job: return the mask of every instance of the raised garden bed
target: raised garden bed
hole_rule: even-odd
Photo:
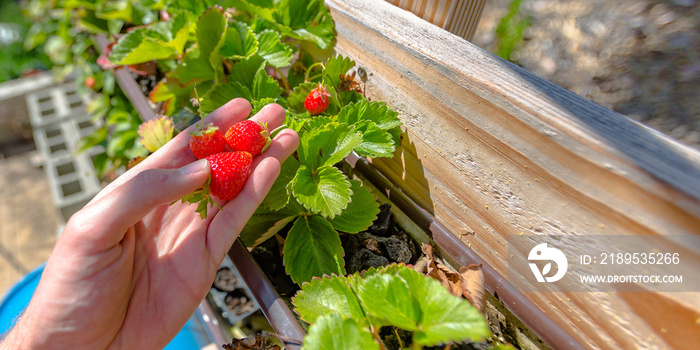
[[[439,254],[455,267],[481,264],[494,309],[504,306],[517,317],[516,330],[508,341],[537,342],[530,330],[553,348],[689,347],[700,342],[696,321],[700,315],[700,301],[680,294],[648,293],[574,293],[553,287],[549,292],[523,293],[534,288],[527,269],[508,270],[512,258],[526,259],[531,248],[524,245],[508,248],[509,237],[554,235],[571,236],[649,235],[662,237],[677,235],[692,236],[700,234],[700,154],[618,114],[594,104],[491,55],[465,41],[384,2],[327,0],[338,33],[335,51],[355,61],[370,76],[363,90],[370,99],[384,101],[398,112],[404,128],[403,139],[393,158],[380,159],[349,156],[345,164],[384,195],[415,228],[414,241],[435,243]],[[246,248],[237,242],[228,254],[278,334],[291,339],[302,339],[304,333],[284,300],[279,297],[251,259]],[[114,72],[127,95],[144,120],[154,118],[153,109],[125,68]],[[358,250],[360,258],[347,254],[346,266],[360,265],[385,239],[365,235],[363,241],[371,243]],[[685,253],[688,260],[698,260],[700,253],[691,249]],[[678,246],[671,238],[663,243]]]

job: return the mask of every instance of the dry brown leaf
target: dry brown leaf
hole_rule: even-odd
[[[480,311],[483,309],[485,302],[484,276],[481,268],[483,264],[476,265],[472,264],[467,267],[461,267],[459,273],[462,280],[463,292],[463,296],[467,299]]]

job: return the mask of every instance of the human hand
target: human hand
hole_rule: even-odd
[[[189,152],[189,128],[104,189],[84,208],[72,216],[51,254],[36,292],[25,313],[0,347],[4,349],[46,348],[59,349],[159,349],[165,346],[179,331],[205,296],[226,253],[269,190],[280,171],[280,163],[292,154],[298,145],[299,139],[293,130],[284,130],[277,135],[266,152],[253,161],[251,174],[239,195],[227,203],[220,203],[224,211],[216,207],[210,208],[206,219],[201,219],[194,204],[171,203],[201,187],[210,175],[206,160],[198,160]],[[211,114],[204,120],[219,126],[223,130],[250,115],[250,104],[244,99],[234,99]],[[265,107],[253,118],[268,123],[271,130],[284,123],[285,113],[280,106],[272,104]]]

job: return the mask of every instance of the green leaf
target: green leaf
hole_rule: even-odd
[[[347,208],[339,215],[328,220],[336,230],[351,233],[355,233],[366,230],[373,222],[376,218],[379,211],[379,205],[376,200],[376,198],[367,187],[362,186],[361,182],[355,180],[351,180],[351,190],[353,194]]]
[[[288,98],[289,107],[293,112],[298,113],[304,113],[306,110],[304,106],[304,102],[306,98],[310,91],[317,87],[318,83],[314,82],[306,82],[308,83],[303,83],[295,87],[292,92]]]
[[[329,59],[325,65],[324,76],[324,80],[326,84],[333,87],[337,90],[340,83],[340,76],[341,74],[345,75],[349,70],[355,66],[355,62],[349,58],[339,55]]]
[[[298,284],[309,281],[314,277],[333,274],[340,275],[345,274],[343,252],[339,236],[327,220],[317,215],[299,217],[289,231],[285,242],[283,254],[283,261],[287,271],[294,282]]]
[[[188,16],[184,13],[180,13],[172,18],[168,21],[172,35],[172,40],[168,42],[168,45],[174,48],[179,54],[183,54],[185,46],[189,38],[190,28],[190,24]]]
[[[306,133],[302,136],[298,152],[300,163],[314,170],[322,166],[329,165],[333,165],[345,158],[355,147],[359,146],[362,141],[362,134],[353,127],[345,124],[331,123],[322,128],[313,130]]]
[[[286,206],[289,201],[291,194],[291,184],[300,166],[297,160],[293,157],[289,157],[281,166],[281,171],[271,188],[263,202],[263,205],[272,210],[279,210]]]
[[[219,51],[219,54],[224,57],[236,60],[248,58],[255,54],[258,50],[258,41],[252,30],[245,23],[238,23],[233,26],[229,26],[226,31],[225,40]]]
[[[201,97],[200,106],[201,112],[207,114],[212,112],[234,98],[241,97],[250,100],[254,97],[247,87],[241,85],[239,82],[231,81],[232,82],[218,84],[214,85],[205,95]]]
[[[227,0],[227,7],[233,7],[239,10],[246,11],[254,15],[256,15],[270,22],[274,22],[274,18],[273,15],[274,9],[272,8],[274,4],[271,0],[258,0],[253,3],[249,2],[245,0]]]
[[[194,43],[186,52],[181,62],[168,76],[185,83],[206,81],[207,80],[214,80],[215,76],[215,72],[206,57],[202,56],[198,45]]]
[[[295,306],[295,310],[303,320],[309,323],[315,323],[319,317],[335,314],[339,315],[345,318],[351,318],[357,320],[361,320],[366,317],[357,297],[351,288],[347,285],[347,281],[345,277],[333,275],[329,277],[324,277],[320,279],[315,279],[310,283],[304,283],[301,290],[292,298],[292,302]]]
[[[206,59],[215,70],[219,63],[219,49],[223,44],[226,37],[227,21],[221,8],[211,7],[204,12],[200,17],[197,23],[197,31],[196,35],[202,56]]]
[[[282,37],[277,31],[267,29],[269,30],[264,30],[257,35],[257,37],[259,44],[258,54],[267,61],[270,65],[278,68],[288,66],[292,60],[293,52],[291,47],[281,41]]]
[[[129,65],[151,61],[152,60],[165,59],[177,56],[177,51],[167,44],[168,38],[159,32],[143,28],[137,28],[118,40],[110,52],[109,59],[111,63],[122,65]]]
[[[276,98],[280,96],[282,92],[282,89],[279,84],[272,76],[268,75],[264,69],[259,69],[256,74],[253,81],[252,87],[253,99]]]
[[[359,102],[347,105],[341,110],[338,116],[338,122],[349,124],[354,124],[362,120],[368,120],[373,122],[380,128],[384,130],[389,130],[398,127],[403,123],[397,118],[398,113],[392,110],[382,102],[364,100]]]
[[[418,323],[420,323],[421,311],[413,299],[411,291],[406,281],[399,277],[387,274],[377,274],[367,278],[359,285],[358,296],[363,304],[370,314],[386,325],[393,325],[406,330],[415,331],[419,329]]]
[[[362,143],[354,149],[360,156],[381,157],[392,157],[395,150],[395,143],[393,137],[389,132],[378,127],[377,124],[372,121],[366,120],[362,120],[354,125],[362,132]]]
[[[316,44],[319,48],[324,49],[330,46],[334,38],[334,23],[328,9],[324,4],[323,0],[311,0],[307,1],[291,0],[281,0],[277,6],[277,10],[274,14],[275,20],[277,22],[279,31],[284,35],[297,39],[305,40]]]
[[[229,80],[235,81],[251,89],[252,90],[254,82],[260,71],[264,72],[265,63],[263,58],[257,55],[254,55],[247,59],[242,60],[234,65],[229,76]]]
[[[356,320],[342,317],[341,315],[326,315],[318,319],[309,329],[308,335],[304,339],[302,350],[326,349],[349,350],[379,350],[380,346],[374,339],[368,328],[359,324]]]
[[[132,11],[133,9],[131,3],[127,0],[119,0],[117,1],[112,1],[101,3],[96,10],[95,14],[98,18],[105,19],[117,19],[122,20],[128,22],[132,22]]]
[[[316,213],[319,213],[325,217],[333,218],[338,215],[347,207],[352,195],[351,186],[346,176],[339,170],[331,166],[325,166],[318,168],[314,173],[307,167],[302,165],[299,169],[292,183],[293,193],[295,197],[303,206]]]
[[[465,299],[459,298],[450,294],[444,286],[436,280],[425,276],[409,268],[401,268],[397,273],[406,283],[410,290],[414,300],[421,310],[420,327],[413,336],[414,342],[426,346],[430,346],[452,342],[456,342],[469,340],[478,341],[491,335],[489,326],[481,313]]]
[[[288,224],[294,220],[299,215],[289,211],[271,211],[260,206],[251,217],[242,231],[239,236],[244,245],[248,247],[253,247],[263,242],[273,236]]]

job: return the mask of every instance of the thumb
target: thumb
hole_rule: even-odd
[[[193,192],[204,184],[209,176],[209,165],[205,158],[178,169],[148,169],[141,172],[122,184],[114,188],[95,202],[90,204],[73,216],[70,221],[87,223],[95,229],[115,233],[114,243],[119,242],[127,228],[134,225],[153,209],[158,206],[171,203]]]

